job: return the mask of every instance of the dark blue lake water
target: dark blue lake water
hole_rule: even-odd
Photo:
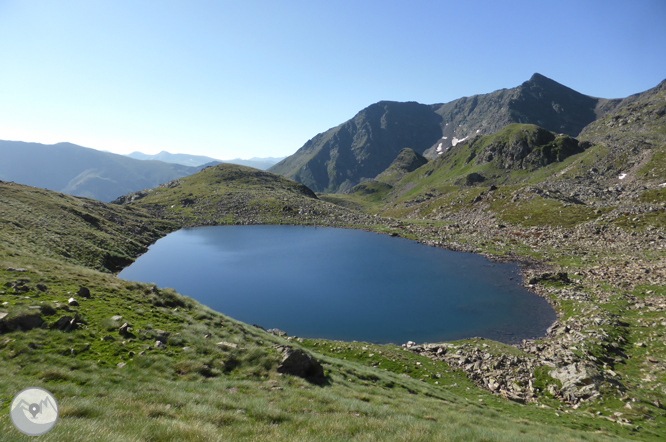
[[[542,335],[557,317],[548,302],[522,288],[517,264],[494,264],[482,256],[428,247],[409,240],[355,230],[293,226],[221,226],[179,230],[161,239],[119,275],[122,279],[154,283],[161,287],[171,287],[219,312],[246,323],[284,330],[289,334],[303,337],[379,343],[438,342],[478,336],[510,343]]]

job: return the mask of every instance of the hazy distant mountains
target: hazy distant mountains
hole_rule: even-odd
[[[111,201],[124,194],[153,187],[166,182],[192,174],[200,170],[203,166],[193,167],[159,161],[141,161],[121,155],[96,150],[68,143],[60,143],[52,145],[14,141],[0,141],[0,180],[14,182],[61,192],[76,196],[90,197],[105,202]]]
[[[490,135],[513,123],[533,124],[553,132],[577,136],[584,127],[616,108],[621,101],[596,98],[584,95],[539,74],[534,74],[530,80],[513,89],[503,89],[492,93],[463,98],[444,104],[425,105],[413,102],[404,103],[383,101],[372,105],[361,111],[352,119],[312,138],[292,156],[288,157],[268,170],[298,181],[319,192],[344,192],[359,183],[375,177],[389,167],[402,149],[407,147],[431,160],[451,147],[476,135]]]
[[[220,160],[205,156],[192,155],[186,154],[174,154],[164,151],[154,155],[145,154],[140,152],[133,152],[127,155],[128,157],[140,160],[155,160],[195,167],[205,165],[213,165],[221,163],[227,163],[247,166],[263,170],[267,169],[284,159],[284,157],[278,158],[269,157],[267,158],[252,158],[248,160],[239,159],[225,160]]]

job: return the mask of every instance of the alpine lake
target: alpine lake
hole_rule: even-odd
[[[494,263],[482,256],[430,247],[402,238],[349,229],[265,225],[261,226],[225,226],[182,229],[159,240],[118,276],[126,280],[154,283],[161,287],[170,287],[221,313],[246,323],[283,330],[292,336],[378,343],[439,342],[478,337],[509,343],[542,336],[556,318],[556,313],[546,301],[522,287],[518,264],[512,263]]]

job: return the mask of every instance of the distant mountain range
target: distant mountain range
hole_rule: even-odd
[[[575,137],[589,124],[613,111],[623,101],[619,99],[602,99],[584,95],[539,74],[534,74],[531,79],[512,89],[503,89],[492,93],[461,98],[448,103],[428,105],[411,102],[397,102],[383,101],[365,108],[350,120],[314,137],[296,152],[268,170],[295,180],[318,192],[332,193],[347,191],[359,183],[373,178],[388,168],[403,148],[408,148],[432,160],[454,145],[478,135],[490,135],[513,123],[537,125],[549,131]]]
[[[154,160],[194,167],[205,165],[213,165],[221,163],[237,164],[262,170],[266,170],[286,157],[276,158],[271,157],[265,158],[259,158],[255,157],[248,160],[243,159],[219,160],[211,157],[185,154],[174,154],[164,151],[154,155],[145,154],[141,152],[133,152],[125,156],[140,160]]]
[[[160,184],[189,175],[201,170],[204,166],[193,167],[159,161],[141,161],[122,155],[105,152],[68,143],[49,145],[16,141],[0,141],[0,180],[11,181],[36,187],[44,188],[76,196],[88,197],[107,202],[127,193],[154,187]]]

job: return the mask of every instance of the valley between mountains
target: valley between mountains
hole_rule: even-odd
[[[14,393],[28,386],[42,386],[57,395],[62,419],[45,440],[276,440],[659,440],[666,436],[666,85],[623,99],[610,100],[588,97],[537,74],[519,87],[439,105],[382,102],[363,110],[352,120],[313,138],[295,154],[266,171],[224,163],[106,203],[9,182],[0,182],[0,401],[5,411]],[[478,338],[446,343],[400,343],[391,345],[306,339],[241,323],[164,287],[123,281],[115,276],[162,236],[186,226],[292,224],[361,229],[415,240],[425,245],[482,254],[493,260],[522,262],[524,286],[551,302],[559,317],[543,338],[508,345]],[[25,440],[12,428],[6,411],[2,413],[0,429],[13,440]]]

